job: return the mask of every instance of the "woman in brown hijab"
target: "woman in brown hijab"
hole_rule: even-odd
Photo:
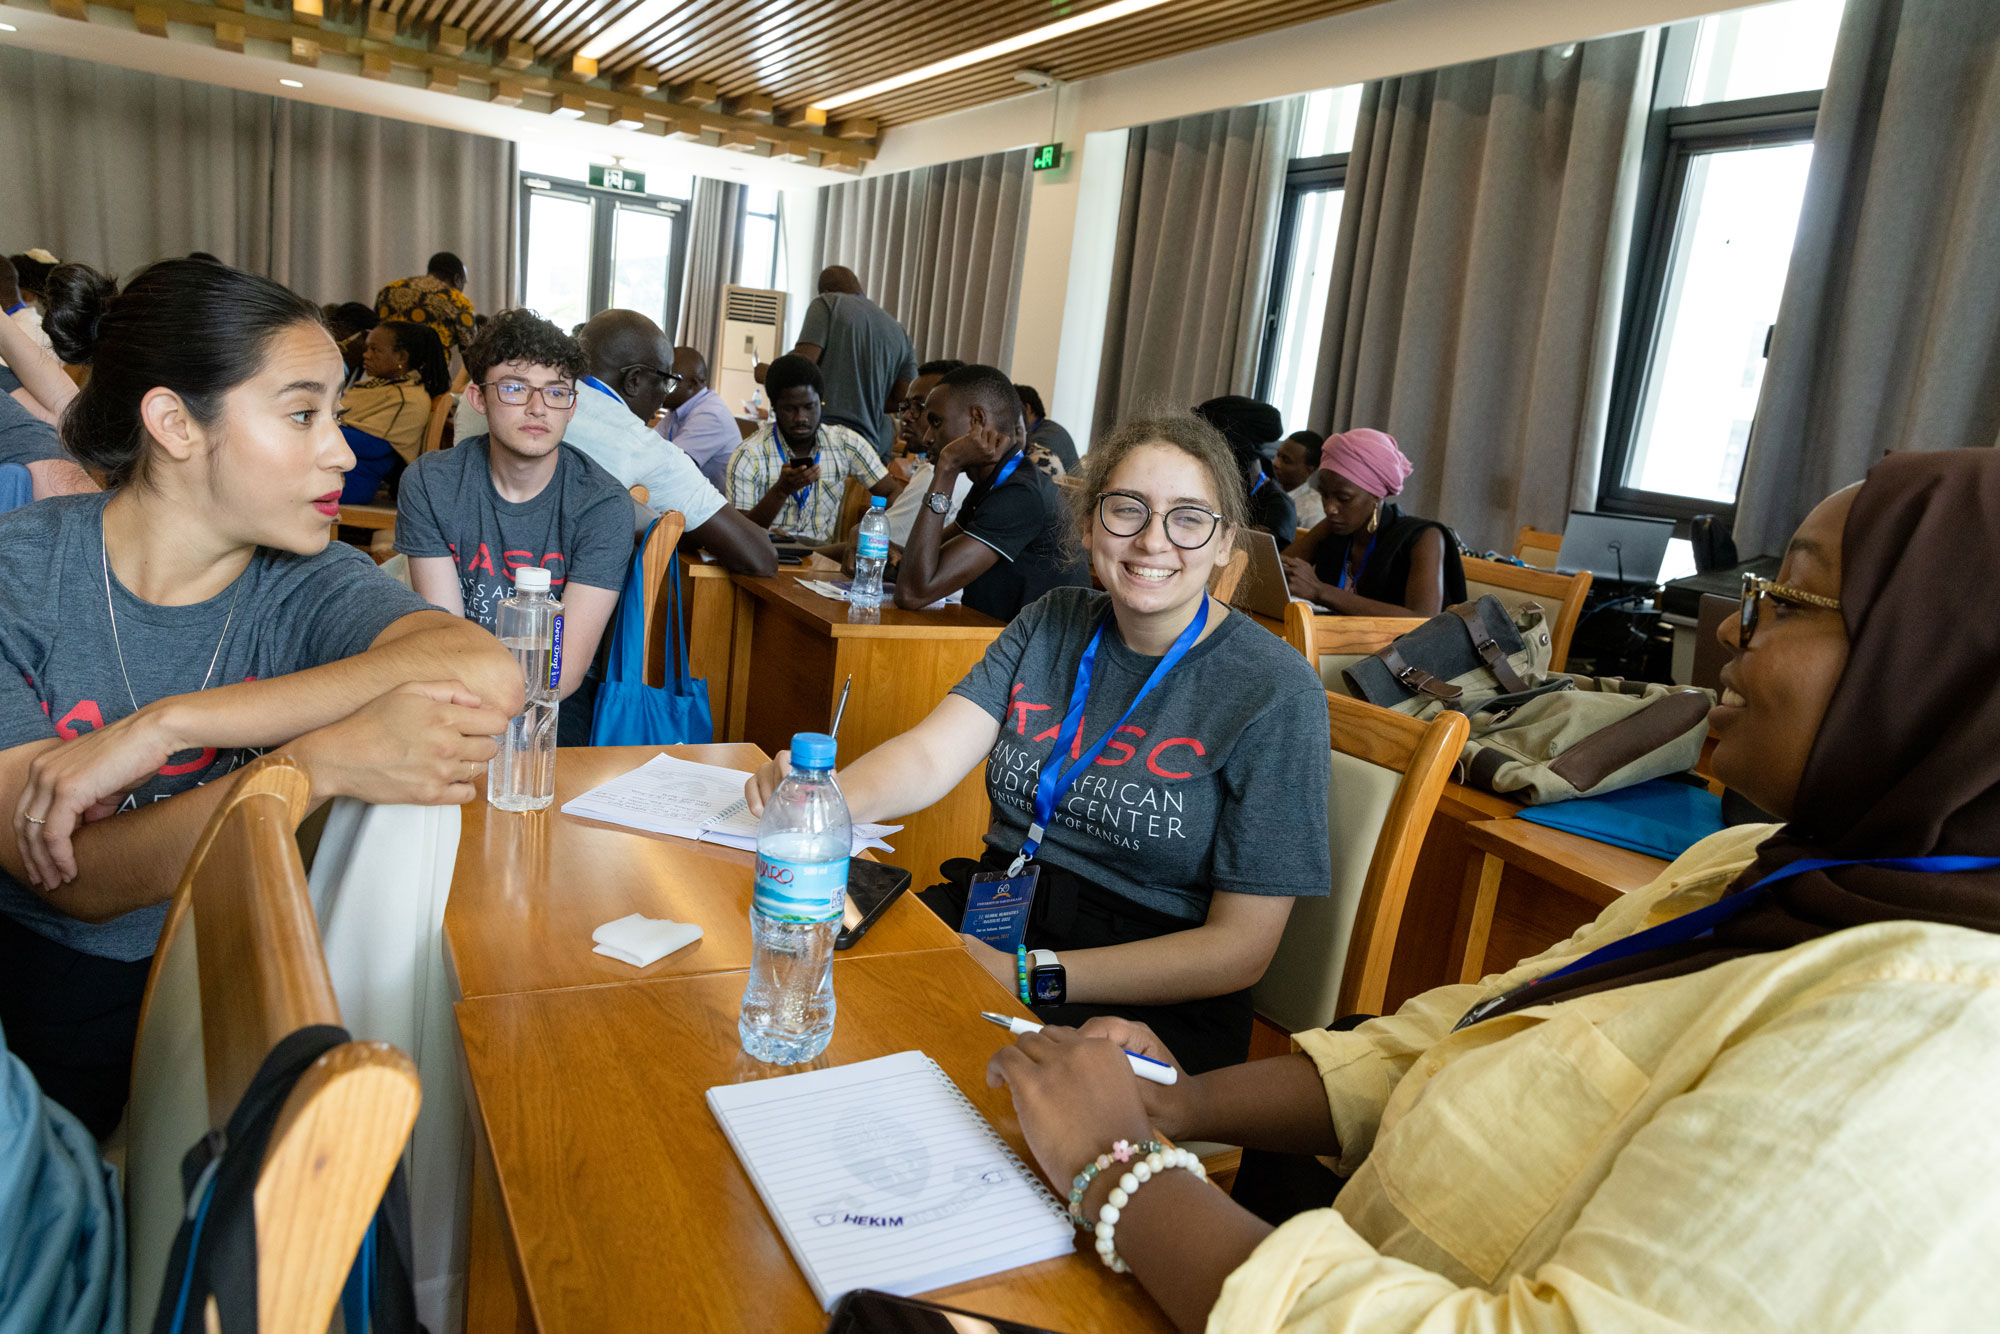
[[[1982,610],[2000,559],[2000,451],[1896,454],[1812,512],[1789,548],[1777,581],[1758,582],[1723,637],[1732,654],[1715,714],[1715,774],[1786,823],[1726,830],[1704,841],[1562,945],[1478,984],[1439,988],[1351,1031],[1298,1034],[1295,1054],[1157,1086],[1132,1079],[1118,1046],[1171,1059],[1145,1029],[1115,1021],[1027,1036],[995,1055],[988,1078],[1009,1084],[1030,1148],[1063,1193],[1094,1162],[1077,1204],[1097,1235],[1182,1327],[1217,1330],[1964,1329],[1991,1325],[1987,1272],[2000,1241],[2000,1136],[1991,1131],[2000,1044],[2000,620]],[[1130,1175],[1110,1149],[1159,1136],[1320,1155],[1348,1179],[1334,1204],[1271,1228],[1182,1169]]]

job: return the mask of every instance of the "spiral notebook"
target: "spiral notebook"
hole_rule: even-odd
[[[1025,1166],[941,1068],[922,1052],[908,1051],[855,1064],[709,1089],[706,1100],[822,1305],[828,1311],[849,1289],[870,1288],[905,1297],[1073,1252],[1073,1234],[1066,1210],[1035,1174]]]

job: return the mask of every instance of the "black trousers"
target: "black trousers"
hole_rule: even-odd
[[[117,1125],[127,1101],[136,1031],[151,959],[125,962],[72,950],[0,914],[0,1025],[4,1025],[7,1047],[23,1061],[48,1096],[77,1116],[96,1138],[105,1138]]]
[[[1124,944],[1190,929],[1194,923],[1151,910],[1047,862],[1036,862],[1041,871],[1026,937],[1027,946],[1060,952]],[[1077,1026],[1093,1016],[1113,1016],[1147,1024],[1191,1074],[1242,1062],[1247,1057],[1253,1016],[1248,989],[1220,996],[1164,1005],[1075,1004],[1033,1007],[1043,1023]],[[922,892],[920,897],[954,929],[963,919],[971,874],[1004,870],[1013,858],[988,848],[980,860],[951,859],[939,867],[947,881]]]

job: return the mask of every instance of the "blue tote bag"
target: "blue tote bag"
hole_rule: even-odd
[[[599,686],[590,741],[591,746],[656,745],[707,743],[713,741],[713,725],[706,681],[691,679],[684,634],[678,559],[668,562],[667,653],[669,680],[665,687],[650,687],[644,682],[645,618],[644,556],[646,540],[639,541],[617,610],[605,677]]]

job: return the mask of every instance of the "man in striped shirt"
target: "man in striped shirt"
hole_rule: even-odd
[[[764,385],[772,406],[772,420],[743,443],[731,458],[727,474],[729,500],[758,525],[808,543],[823,544],[838,540],[837,525],[847,478],[854,477],[875,494],[891,497],[898,491],[872,445],[855,430],[822,422],[823,377],[819,367],[806,358],[788,354],[770,364]]]

